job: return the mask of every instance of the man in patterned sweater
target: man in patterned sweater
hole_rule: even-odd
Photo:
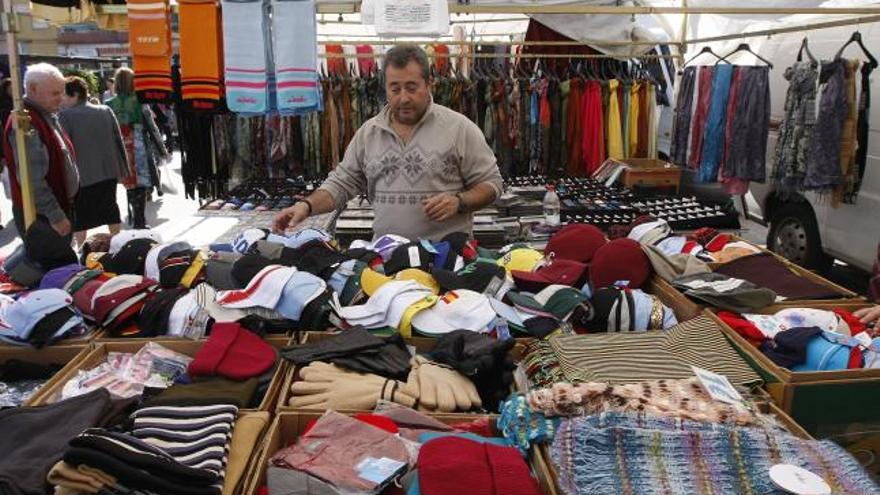
[[[478,126],[462,115],[432,101],[430,72],[427,57],[419,47],[412,45],[398,45],[387,52],[385,58],[385,82],[388,103],[381,113],[368,121],[356,132],[339,166],[332,171],[323,185],[307,198],[280,212],[275,219],[274,228],[278,233],[295,226],[310,216],[343,209],[349,200],[365,192],[375,209],[374,236],[397,234],[407,238],[438,240],[452,232],[472,232],[473,212],[492,203],[502,190],[502,178],[494,155]]]

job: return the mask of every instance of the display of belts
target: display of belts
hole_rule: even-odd
[[[842,262],[814,270],[816,228],[793,212],[792,203],[824,222],[845,209],[871,205],[875,150],[870,106],[875,46],[860,31],[880,20],[880,8],[871,3],[746,1],[735,6],[647,1],[642,3],[365,0],[130,0],[112,3],[33,0],[28,9],[3,6],[14,19],[43,19],[67,41],[99,29],[126,32],[122,59],[43,55],[18,20],[5,32],[10,50],[2,157],[6,178],[0,213],[11,220],[0,233],[0,493],[20,495],[448,495],[460,493],[517,495],[794,494],[880,495],[880,324],[880,274],[870,280]],[[754,221],[755,203],[778,222],[767,230]],[[60,54],[92,50],[68,41]],[[807,44],[816,32],[842,37]],[[752,193],[765,185],[772,190],[767,201]]]

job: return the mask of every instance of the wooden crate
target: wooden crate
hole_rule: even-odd
[[[621,160],[631,168],[624,170],[622,178],[622,182],[624,186],[629,188],[638,187],[652,187],[673,188],[677,194],[680,187],[682,168],[671,164],[662,160],[643,158],[632,158]]]
[[[82,343],[77,345],[56,345],[38,349],[29,347],[7,346],[0,346],[0,363],[5,363],[11,360],[17,360],[42,365],[61,365],[62,367],[59,371],[43,384],[41,388],[21,405],[30,406],[39,404],[41,399],[47,392],[58,384],[61,377],[76,367],[79,363],[89,352],[91,348],[88,344]]]
[[[812,434],[816,434],[822,425],[846,424],[880,419],[880,369],[854,369],[833,371],[793,372],[776,364],[745,339],[728,326],[713,313],[706,311],[706,315],[716,321],[721,327],[724,334],[746,361],[761,375],[765,382],[764,386],[776,404]],[[869,305],[863,303],[851,303],[840,307],[852,311]]]
[[[154,342],[174,351],[190,356],[194,356],[204,343],[204,340],[198,341],[179,339],[156,340],[142,339],[117,339],[112,342],[99,342],[78,361],[76,365],[68,368],[56,374],[57,379],[52,387],[44,387],[44,392],[33,405],[43,405],[53,403],[57,401],[65,384],[81,370],[89,370],[99,365],[105,361],[108,354],[112,352],[135,353],[149,342]],[[242,411],[258,410],[263,411],[272,411],[276,404],[284,376],[288,366],[285,360],[279,358],[279,363],[274,373],[264,397],[257,409],[242,409]],[[289,343],[290,337],[268,338],[268,343],[277,349],[284,347]]]
[[[299,379],[299,368],[290,363],[284,377],[282,382],[277,404],[276,412],[289,412],[299,410],[288,405],[287,404],[291,396],[291,388],[293,383]],[[404,340],[408,345],[414,347],[418,352],[422,353],[431,351],[436,343],[437,339],[424,337],[412,337]],[[306,332],[303,339],[302,344],[311,343],[326,340],[336,335],[341,332]],[[524,349],[525,342],[532,339],[517,339],[517,343],[511,351],[511,353],[515,361],[519,361]],[[454,415],[470,415],[470,413],[448,413]]]
[[[307,424],[321,416],[322,412],[300,410],[296,411],[279,412],[267,433],[250,476],[248,485],[241,495],[258,495],[260,487],[265,484],[266,472],[270,458],[278,451],[295,441],[300,434],[304,431]],[[546,464],[535,448],[529,454],[528,460],[534,471],[539,484],[545,494],[556,495],[557,492]],[[430,416],[446,424],[450,424],[487,418],[495,418],[495,416],[479,415],[455,415],[431,414]]]

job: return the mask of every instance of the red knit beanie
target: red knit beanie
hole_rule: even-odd
[[[239,323],[215,323],[212,328],[210,337],[196,354],[188,369],[189,374],[196,376],[200,375],[209,376],[217,375],[236,380],[245,380],[262,374],[269,370],[276,362],[276,353],[272,346],[255,334],[244,328]]]
[[[652,266],[647,256],[643,251],[639,243],[631,239],[621,238],[612,241],[599,248],[594,255],[590,270],[590,281],[594,290],[611,286],[620,281],[627,281],[629,288],[638,289],[646,282],[653,272]]]
[[[603,232],[595,226],[587,224],[572,224],[564,227],[551,237],[545,249],[545,254],[552,254],[556,258],[577,261],[583,263],[590,263],[598,249],[608,242]]]

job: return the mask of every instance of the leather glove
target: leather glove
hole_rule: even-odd
[[[297,408],[328,410],[373,410],[380,399],[396,402],[408,407],[414,407],[417,396],[412,394],[400,382],[372,374],[358,373],[325,362],[314,362],[300,370],[301,380],[293,383],[291,390],[293,395],[288,404]]]
[[[423,356],[415,356],[412,361],[412,368],[406,388],[409,395],[413,395],[413,390],[418,390],[418,395],[421,406],[429,410],[443,412],[466,411],[483,406],[480,397],[473,382],[465,376],[454,370],[434,362]]]

